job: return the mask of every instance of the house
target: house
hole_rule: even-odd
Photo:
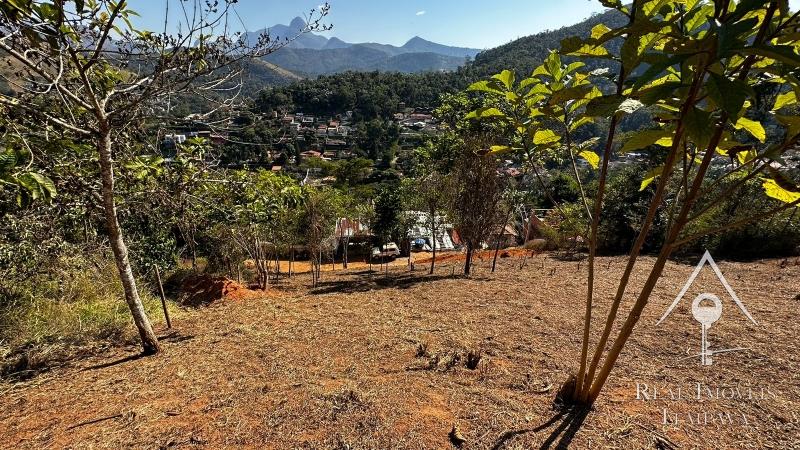
[[[427,114],[416,113],[409,115],[409,119],[416,122],[421,122],[425,123],[429,122],[433,120],[433,116],[431,114]]]
[[[369,254],[373,246],[373,242],[374,238],[367,224],[360,219],[346,218],[339,218],[336,223],[334,238],[337,240],[337,255],[342,258],[346,247],[348,255],[360,255],[365,256]]]
[[[489,247],[493,248],[499,245],[500,248],[504,248],[513,247],[519,244],[519,235],[512,225],[506,224],[501,231],[500,227],[492,231],[488,240]]]
[[[535,239],[545,238],[546,236],[542,231],[543,228],[550,227],[544,221],[544,219],[550,210],[532,210],[529,219],[523,223],[523,229],[522,234],[525,236],[524,243]]]
[[[434,239],[434,234],[430,228],[430,214],[422,211],[409,211],[408,213],[411,217],[413,223],[409,231],[408,237],[411,243],[424,241],[428,248],[432,248],[435,242],[436,250],[455,250],[455,244],[452,239],[450,232],[453,228],[452,224],[444,223],[444,217],[437,217],[436,221],[439,225]]]
[[[335,236],[338,238],[360,236],[371,236],[371,233],[367,224],[358,219],[343,218],[339,218],[336,223]]]
[[[313,150],[309,150],[309,151],[302,152],[300,155],[304,158],[319,158],[323,155],[321,153]]]
[[[330,139],[326,139],[324,144],[326,150],[339,152],[348,148],[347,142],[343,140]]]

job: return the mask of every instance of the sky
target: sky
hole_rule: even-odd
[[[400,46],[415,35],[441,44],[482,49],[492,48],[524,36],[573,24],[606,9],[596,0],[328,0],[331,8],[325,23],[333,25],[333,30],[320,34],[334,36],[351,43],[376,42]],[[294,17],[302,16],[318,6],[323,0],[239,0],[235,8],[247,31],[256,31],[279,23],[288,24]],[[129,5],[142,16],[135,22],[144,29],[163,30],[165,6],[169,1],[171,15],[176,21],[180,0],[129,0]],[[800,8],[800,0],[789,0],[793,10]],[[238,18],[233,18],[238,27],[240,22]]]
[[[482,49],[491,48],[527,35],[576,23],[604,9],[597,0],[504,0],[500,1],[468,0],[329,0],[331,10],[324,22],[333,25],[333,30],[321,34],[331,37],[335,36],[347,42],[376,42],[400,46],[415,36],[443,44]],[[254,31],[280,23],[287,24],[295,17],[301,16],[319,5],[323,0],[239,0],[236,9],[248,31]],[[129,0],[130,7],[141,15],[136,24],[146,29],[163,30],[165,4],[170,1],[170,16],[179,12],[178,0]]]

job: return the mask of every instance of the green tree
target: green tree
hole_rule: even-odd
[[[230,82],[238,72],[237,64],[250,58],[263,56],[283,45],[264,35],[251,47],[243,40],[213,33],[226,18],[231,0],[217,4],[198,5],[194,15],[188,16],[180,34],[156,33],[133,28],[129,20],[134,14],[124,1],[75,0],[51,3],[43,1],[0,2],[0,26],[4,36],[13,38],[0,40],[0,52],[21,66],[17,80],[36,80],[35,86],[13,96],[0,93],[0,105],[14,111],[27,123],[50,129],[55,133],[86,141],[94,146],[100,168],[101,196],[108,236],[125,293],[125,298],[140,335],[144,353],[151,354],[160,351],[158,341],[142,305],[117,212],[114,157],[124,151],[129,137],[127,132],[159,109],[165,100],[181,92],[212,92],[219,89],[230,89]],[[114,52],[105,51],[113,40]]]
[[[306,249],[312,263],[312,286],[317,287],[320,277],[323,254],[335,251],[335,230],[337,219],[341,216],[342,196],[334,189],[324,189],[308,188],[305,193],[300,216],[300,229],[304,231]]]
[[[260,288],[265,290],[269,288],[270,270],[272,258],[291,237],[287,235],[286,228],[292,209],[297,208],[303,200],[303,192],[298,183],[288,176],[280,175],[264,170],[260,170],[254,173],[239,172],[238,179],[241,187],[235,195],[235,224],[231,229],[231,234],[236,243],[243,249],[254,262]]]
[[[599,169],[598,188],[592,205],[586,208],[590,218],[587,296],[581,354],[578,371],[562,392],[572,385],[573,401],[591,405],[598,397],[643,311],[667,261],[674,251],[702,237],[759,221],[800,205],[800,187],[779,161],[800,140],[800,119],[780,113],[784,108],[797,103],[798,81],[791,73],[800,66],[799,43],[796,35],[797,15],[790,13],[786,2],[698,2],[637,0],[631,5],[602,1],[628,18],[627,24],[614,28],[598,24],[587,39],[575,37],[563,40],[561,54],[579,58],[602,58],[614,61],[620,71],[612,75],[606,71],[573,76],[586,79],[594,75],[610,76],[616,90],[603,95],[595,86],[583,85],[564,90],[554,75],[564,71],[550,60],[518,85],[509,71],[472,87],[495,99],[495,106],[474,111],[471,117],[508,123],[520,133],[494,151],[529,151],[545,141],[563,142],[558,148],[568,150],[569,143],[547,125],[552,120],[567,123],[553,106],[564,103],[568,109],[585,109],[568,128],[600,118],[609,120],[608,132],[600,154],[578,153]],[[657,184],[630,254],[594,352],[588,355],[594,293],[594,262],[610,161],[615,151],[623,153],[652,145],[661,146],[666,154],[663,163],[644,176],[640,189]],[[739,188],[751,179],[761,179],[762,191],[783,204],[761,211],[754,211],[738,221],[686,233],[694,224],[720,202],[739,193]],[[611,346],[607,347],[631,275],[661,206],[666,203],[666,234],[654,262]],[[766,113],[783,126],[782,137],[768,143],[765,129],[754,109],[757,88],[778,83],[781,93]],[[621,146],[617,145],[617,129],[621,118],[649,105],[656,113],[659,128],[639,133]],[[734,161],[730,169],[717,174],[709,170],[713,160],[721,157]],[[738,182],[727,186],[720,181],[743,173]],[[617,53],[610,44],[621,39],[624,43]],[[520,110],[533,120],[519,122]]]
[[[466,258],[464,268],[464,275],[470,274],[474,251],[480,249],[500,220],[499,208],[502,198],[503,189],[502,182],[498,174],[498,165],[496,159],[492,156],[482,156],[476,153],[476,148],[480,143],[470,141],[458,159],[451,175],[452,191],[450,211],[454,227],[457,231],[466,248]]]

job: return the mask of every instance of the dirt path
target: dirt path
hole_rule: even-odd
[[[484,261],[471,279],[451,278],[452,269],[444,264],[435,275],[410,274],[395,266],[389,278],[360,270],[324,275],[321,287],[309,293],[303,277],[282,284],[283,294],[230,302],[186,314],[165,339],[165,353],[157,357],[137,359],[133,349],[120,349],[55,370],[18,385],[0,385],[0,448],[451,448],[448,434],[456,424],[471,448],[536,448],[545,443],[571,442],[573,447],[662,448],[669,441],[683,448],[790,448],[800,446],[800,356],[797,352],[800,268],[795,262],[782,268],[779,261],[721,264],[729,281],[758,322],[757,326],[744,321],[727,298],[723,320],[713,326],[713,348],[746,347],[750,350],[717,355],[712,367],[700,367],[697,358],[680,359],[698,352],[699,328],[685,303],[661,326],[654,325],[694,268],[671,263],[601,400],[576,434],[555,432],[571,426],[551,408],[554,391],[572,370],[579,344],[585,265],[537,255],[521,271],[513,258],[502,260],[498,274],[491,275]],[[601,258],[599,283],[606,293],[625,263],[620,258]],[[702,413],[731,413],[737,423],[689,423],[689,418]],[[637,384],[651,394],[658,388],[658,399],[637,400]],[[663,425],[663,408],[680,416],[678,424]],[[766,394],[728,396],[734,386],[744,393],[766,388]],[[718,289],[706,273],[697,279],[702,288]],[[601,295],[595,314],[604,315],[609,295]],[[692,397],[701,382],[702,402]],[[689,290],[689,301],[700,291],[700,287]],[[669,398],[680,386],[684,396]],[[746,425],[734,415],[744,414]]]

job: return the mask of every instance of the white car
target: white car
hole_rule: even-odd
[[[372,258],[385,258],[394,259],[400,256],[400,252],[399,248],[395,242],[391,242],[383,246],[383,251],[378,247],[373,247],[372,252]]]

